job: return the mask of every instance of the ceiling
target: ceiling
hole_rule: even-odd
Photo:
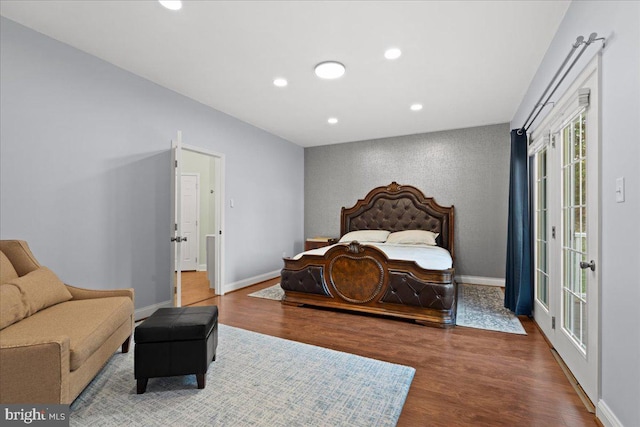
[[[514,115],[568,7],[569,1],[184,1],[183,9],[173,12],[154,1],[55,1],[0,1],[1,15],[184,95],[304,147],[509,122]],[[319,80],[312,71],[317,62],[337,60],[346,65],[346,75],[336,80]],[[384,59],[384,51],[392,46],[402,49],[402,56],[394,61]],[[287,78],[288,86],[279,89],[272,83],[277,76]],[[412,103],[423,103],[423,110],[415,112],[409,108]],[[339,123],[330,126],[328,117],[338,117]]]

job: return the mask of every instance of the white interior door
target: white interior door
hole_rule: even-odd
[[[175,272],[172,276],[172,289],[174,306],[181,307],[181,287],[182,251],[181,218],[182,214],[181,203],[181,179],[177,179],[181,176],[182,133],[178,130],[176,139],[172,140],[171,149],[171,163],[170,167],[171,173],[170,181],[171,185],[170,195],[171,203],[170,241],[172,242],[172,246],[170,264],[175,266]]]
[[[180,242],[182,253],[181,271],[196,271],[198,266],[199,244],[199,214],[200,210],[199,195],[200,175],[193,173],[181,173],[181,196],[182,200],[181,207],[181,228],[182,242]]]
[[[597,57],[576,81],[534,134],[532,144],[534,155],[534,176],[535,261],[535,297],[534,318],[592,402],[598,402],[599,350],[599,304],[600,286],[597,266],[599,258],[599,158],[598,59]]]

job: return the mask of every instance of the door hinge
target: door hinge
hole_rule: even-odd
[[[219,235],[222,235],[222,230],[219,230]]]
[[[177,168],[178,166],[178,162],[179,161],[175,160],[175,165],[173,166]]]
[[[556,320],[555,316],[552,316],[551,321],[551,328],[554,329],[556,328]]]
[[[174,231],[177,231],[178,230],[177,223],[174,223]]]
[[[554,226],[552,226],[552,238],[555,239],[556,239],[556,227]]]

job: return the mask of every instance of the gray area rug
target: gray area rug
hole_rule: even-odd
[[[494,286],[487,286],[467,284],[459,284],[458,289],[458,303],[456,325],[461,326],[516,334],[527,335],[519,319],[511,311],[504,307],[504,295],[500,287]]]
[[[414,368],[389,363],[252,332],[219,324],[219,341],[216,358],[209,368],[204,389],[197,390],[195,375],[150,379],[146,393],[137,395],[134,374],[134,349],[126,354],[116,353],[101,372],[71,405],[70,426],[341,426],[395,426],[402,409],[415,372]]]
[[[527,335],[517,316],[503,306],[504,296],[500,287],[465,284],[458,284],[458,303],[456,325],[461,326],[509,333]],[[249,296],[281,301],[284,295],[282,288],[278,284],[250,294]]]

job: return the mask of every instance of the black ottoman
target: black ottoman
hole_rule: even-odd
[[[203,389],[205,385],[205,377],[209,365],[215,358],[218,336],[218,308],[214,306],[197,307],[163,308],[159,309],[141,324],[135,328],[134,369],[134,375],[137,380],[137,394],[145,393],[148,378],[196,374],[198,389]]]

